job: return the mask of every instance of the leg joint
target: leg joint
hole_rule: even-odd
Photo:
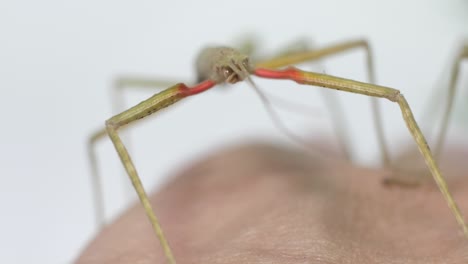
[[[399,90],[395,90],[393,93],[388,96],[388,99],[394,102],[399,102],[403,96]]]
[[[115,123],[116,122],[111,119],[113,118],[106,120],[105,125],[107,130],[116,130],[118,127],[119,126]]]

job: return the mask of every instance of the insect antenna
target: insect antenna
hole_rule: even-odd
[[[284,123],[276,112],[267,96],[263,93],[253,81],[249,75],[247,78],[248,82],[254,90],[261,100],[267,112],[274,124],[276,128],[280,131],[290,139],[301,146],[305,146],[310,145],[307,141],[298,136],[289,130],[284,124]]]

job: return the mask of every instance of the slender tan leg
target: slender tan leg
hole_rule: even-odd
[[[160,93],[153,96],[147,100],[113,117],[106,121],[106,130],[97,131],[91,138],[89,147],[92,167],[93,179],[95,179],[95,184],[99,190],[101,185],[96,165],[96,160],[93,149],[93,146],[97,140],[108,134],[114,145],[135,189],[142,204],[149,218],[166,256],[168,263],[176,263],[168,243],[163,233],[157,217],[155,215],[137,172],[130,157],[117,132],[119,128],[131,122],[142,118],[182,99],[180,96],[178,86],[174,86]],[[99,213],[102,212],[102,197],[95,197],[98,204],[96,212],[101,226],[102,224],[102,215]],[[101,194],[98,190],[96,193]]]
[[[92,175],[93,189],[94,196],[95,216],[96,225],[101,228],[104,224],[104,216],[105,208],[103,198],[102,184],[97,164],[97,160],[94,147],[97,141],[105,137],[108,133],[104,130],[99,130],[92,134],[89,139],[88,146],[88,154],[90,162]],[[110,119],[113,120],[117,117],[121,116],[126,113],[135,113],[134,107]],[[154,104],[159,103],[153,99],[154,103]],[[123,125],[120,125],[115,128],[116,129]],[[149,101],[152,97],[146,101]],[[125,154],[127,151],[125,148]],[[131,121],[136,120],[136,118]],[[158,96],[158,94],[154,96]],[[137,190],[138,195],[139,194]]]
[[[119,113],[127,108],[125,105],[124,96],[124,92],[129,89],[134,90],[139,89],[143,90],[147,90],[151,92],[164,89],[180,81],[141,76],[124,75],[119,77],[115,80],[111,95],[112,101],[112,113],[114,114]],[[129,134],[130,131],[125,131],[126,133],[122,133],[121,137],[126,143],[127,148],[131,153],[132,145],[132,139]],[[123,187],[123,191],[129,198],[133,191],[129,186],[127,180],[128,182],[128,178],[125,174],[123,178],[124,182]]]
[[[442,120],[434,149],[434,155],[439,161],[441,153],[443,150],[444,143],[446,138],[446,133],[449,127],[449,123],[453,107],[455,95],[456,95],[456,86],[462,61],[468,60],[468,42],[461,50],[454,61],[451,71],[449,85],[448,89],[447,102],[445,110],[443,114]]]
[[[146,90],[151,89],[152,92],[155,89],[160,89],[168,87],[181,81],[175,80],[169,80],[150,77],[138,76],[120,76],[114,81],[114,85],[112,91],[112,107],[113,113],[118,113],[125,109],[125,105],[123,99],[123,94],[126,89],[144,89]]]
[[[375,97],[384,98],[396,103],[399,105],[403,118],[419,149],[434,179],[456,219],[463,231],[465,236],[468,238],[468,228],[460,211],[448,188],[447,184],[439,169],[439,168],[423,135],[404,96],[396,89],[341,78],[317,73],[302,71],[295,68],[291,67],[284,70],[279,70],[257,69],[253,72],[259,77],[294,80],[298,83],[317,86],[370,96]]]
[[[301,38],[289,43],[287,43],[287,45],[277,52],[275,58],[279,58],[294,54],[302,53],[310,51],[315,50],[317,49],[315,45],[306,39],[305,38]]]
[[[156,88],[166,88],[177,82],[168,80],[157,79],[149,77],[137,76],[121,76],[116,79],[111,91],[112,99],[112,113],[119,113],[125,109],[125,105],[123,101],[123,93],[125,89],[131,88],[150,89],[152,90]],[[96,142],[107,134],[104,130],[97,132],[90,136],[88,144],[88,155],[93,177],[91,178],[94,201],[95,219],[96,226],[100,229],[103,227],[105,220],[105,208],[102,184],[100,177],[97,177],[99,171],[97,159],[94,148]],[[128,136],[125,140],[128,149],[131,145],[131,141]],[[126,176],[124,186],[128,186]],[[127,189],[124,190],[126,193]]]
[[[162,231],[162,229],[149,201],[147,194],[143,187],[137,172],[127,150],[121,140],[120,136],[117,132],[119,128],[145,117],[177,102],[185,97],[198,93],[213,87],[216,83],[207,81],[191,89],[180,83],[169,88],[155,95],[135,106],[121,113],[114,116],[106,121],[106,129],[95,132],[91,137],[89,143],[89,151],[93,177],[96,188],[100,189],[100,182],[96,164],[96,160],[93,147],[97,140],[102,138],[107,132],[129,176],[133,186],[136,191],[141,202],[163,249],[167,261],[172,264],[175,262],[171,249]],[[95,199],[98,204],[96,213],[97,219],[102,226],[102,216],[100,213],[103,206],[101,192],[97,190]]]
[[[358,40],[354,41],[349,41],[313,50],[293,53],[273,58],[262,62],[256,63],[256,67],[275,69],[286,66],[295,65],[305,62],[316,60],[348,51],[353,49],[362,48],[366,54],[366,60],[368,80],[371,83],[375,83],[375,76],[374,65],[371,47],[366,40]],[[339,106],[337,101],[329,97],[325,97],[326,101],[330,111],[339,143],[344,155],[351,159],[351,152],[345,131],[348,131],[345,119],[344,114]],[[373,118],[374,122],[383,163],[385,166],[389,166],[391,162],[387,145],[385,139],[380,110],[378,106],[377,98],[371,98],[371,104],[373,111]]]
[[[88,152],[89,163],[91,168],[91,177],[93,197],[93,201],[95,221],[96,226],[100,229],[104,226],[104,222],[105,222],[104,218],[105,214],[104,201],[103,194],[102,181],[100,177],[98,177],[99,173],[97,162],[97,158],[96,158],[94,146],[97,141],[98,140],[106,135],[105,131],[101,130],[96,132],[91,135],[89,139],[87,148]]]

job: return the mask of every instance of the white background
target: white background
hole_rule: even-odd
[[[88,135],[111,116],[109,92],[113,77],[124,72],[185,80],[194,79],[193,61],[199,48],[211,43],[230,44],[249,33],[262,39],[262,50],[267,54],[301,38],[321,46],[345,40],[365,37],[371,42],[375,52],[378,83],[400,89],[420,119],[423,106],[462,40],[468,36],[468,1],[393,0],[389,1],[254,1],[52,1],[0,1],[0,263],[69,263],[92,237],[94,232],[89,170],[85,145]],[[274,127],[255,95],[247,85],[240,84],[207,92],[132,128],[132,151],[134,159],[146,186],[153,186],[188,162],[222,146],[245,140],[258,138],[288,142]],[[300,86],[293,83],[258,80],[258,86],[271,93],[310,105],[314,112],[306,119],[284,114],[289,127],[305,138],[330,133],[330,124],[317,88]],[[367,98],[353,95],[339,95],[351,121],[355,123],[350,133],[354,140],[355,154],[360,164],[373,165],[378,159]],[[108,140],[103,140],[98,149],[104,179],[108,219],[115,217],[133,198],[126,193],[128,183],[122,180],[121,166]],[[364,55],[361,50],[320,63],[326,73],[365,81]],[[410,140],[396,105],[384,102],[387,134],[396,150],[399,144]],[[151,95],[150,91],[127,92],[127,106]],[[461,83],[466,84],[466,74]]]

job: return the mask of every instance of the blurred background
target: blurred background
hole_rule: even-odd
[[[0,182],[0,263],[71,263],[95,233],[89,167],[86,154],[86,141],[91,132],[101,127],[111,113],[110,89],[115,76],[126,73],[192,82],[195,77],[193,66],[197,52],[207,44],[239,44],[242,38],[253,36],[259,39],[260,51],[267,56],[295,41],[302,39],[319,47],[334,43],[361,38],[367,38],[374,49],[377,83],[402,90],[420,121],[431,94],[444,86],[443,72],[448,73],[450,63],[464,40],[468,39],[468,1],[459,0],[441,1],[432,0],[352,1],[325,0],[321,1],[142,1],[4,1],[0,2]],[[290,144],[289,140],[276,129],[254,92],[245,83],[212,90],[177,105],[159,115],[132,127],[130,135],[132,139],[131,154],[147,189],[154,188],[184,166],[223,146],[259,139]],[[334,142],[328,111],[324,106],[319,88],[300,86],[292,82],[255,79],[258,85],[268,93],[311,107],[307,116],[283,112],[281,117],[292,131],[308,140],[324,135]],[[353,142],[353,153],[358,164],[377,167],[379,159],[368,99],[363,96],[339,93],[339,98],[348,115],[348,122],[353,124],[348,132]],[[113,147],[107,139],[99,143],[97,150],[105,187],[106,218],[110,221],[135,200]],[[329,74],[365,81],[365,58],[362,49],[321,61],[310,68]],[[403,122],[397,105],[382,100],[387,138],[394,154],[405,143],[411,140]],[[125,91],[125,105],[130,106],[152,95],[150,90]],[[463,94],[467,98],[467,64],[459,84],[465,86]],[[436,120],[430,116],[424,119],[424,127],[430,127]],[[443,92],[439,92],[434,105],[442,104]],[[458,119],[463,116],[460,105]],[[435,106],[430,114],[438,112]]]

